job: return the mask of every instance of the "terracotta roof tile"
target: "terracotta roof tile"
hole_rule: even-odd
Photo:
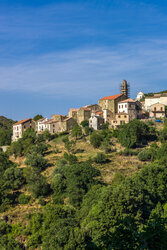
[[[31,118],[27,118],[29,119],[25,119],[18,122],[13,125],[18,125],[23,124],[28,121],[33,119]]]
[[[80,109],[76,108],[70,108],[70,111],[78,111]]]
[[[114,100],[123,95],[124,94],[116,94],[118,95],[107,96],[100,99],[101,100]]]
[[[82,107],[81,109],[85,111],[91,111],[91,109],[89,108]]]
[[[119,102],[119,103],[132,102],[137,102],[135,100],[128,98],[130,99],[126,99],[124,100]]]

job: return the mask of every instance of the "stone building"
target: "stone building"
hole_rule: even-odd
[[[101,107],[97,104],[90,104],[92,105],[87,105],[82,108],[87,108],[91,110],[91,111],[100,112],[102,111]]]
[[[116,128],[117,128],[121,125],[128,123],[129,123],[130,119],[129,120],[129,115],[127,113],[121,112],[123,113],[118,113],[116,114],[114,119],[111,121],[111,127],[115,129]]]
[[[123,94],[118,94],[116,95],[108,96],[104,97],[99,100],[99,106],[100,106],[102,110],[107,109],[115,114],[116,113],[118,112],[118,102],[122,101],[126,99],[127,99],[125,95]]]
[[[58,121],[62,121],[67,118],[65,117],[67,116],[62,115],[58,115],[54,114],[51,116],[51,120]]]
[[[77,115],[77,121],[79,125],[82,121],[86,120],[90,120],[89,119],[91,116],[91,112],[92,112],[90,108],[82,107],[78,110]]]
[[[51,119],[51,120],[45,122],[45,127],[46,129],[44,130],[47,130],[52,134],[58,133],[66,131],[71,131],[76,124],[77,124],[76,120],[71,117],[69,118],[67,118],[62,121],[55,121]]]
[[[67,118],[62,122],[62,131],[71,131],[76,124],[77,126],[77,123],[75,119],[71,117]]]
[[[150,106],[150,108],[149,117],[154,118],[164,118],[166,115],[165,105],[160,103],[157,103]]]
[[[24,132],[25,132],[27,128],[31,128],[35,129],[36,126],[34,120],[33,122],[32,118],[27,118],[29,119],[25,119],[18,122],[13,125],[13,132],[12,141],[17,141],[20,137],[21,139]]]
[[[71,117],[75,119],[77,122],[78,112],[79,109],[70,108],[69,110],[68,117],[70,118]]]

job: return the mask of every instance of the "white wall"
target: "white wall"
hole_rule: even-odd
[[[122,112],[127,113],[128,113],[128,103],[118,103],[118,113]]]

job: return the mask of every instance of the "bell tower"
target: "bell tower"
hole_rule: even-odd
[[[123,80],[123,82],[120,87],[121,87],[121,93],[124,94],[128,99],[129,97],[129,85],[126,80]]]

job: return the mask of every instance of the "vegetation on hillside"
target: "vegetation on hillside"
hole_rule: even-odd
[[[9,145],[10,145],[11,141],[12,131],[12,127],[15,122],[15,121],[12,120],[2,116],[0,116],[0,146]]]
[[[68,134],[45,135],[37,135],[33,129],[29,129],[24,133],[23,138],[12,144],[7,153],[0,152],[0,172],[1,176],[0,195],[0,249],[47,249],[130,249],[167,249],[167,192],[167,128],[165,123],[163,129],[156,128],[154,124],[149,124],[135,120],[114,131],[104,127],[99,131],[95,132],[89,131],[89,135],[85,135],[79,126],[74,128],[72,136]]]

